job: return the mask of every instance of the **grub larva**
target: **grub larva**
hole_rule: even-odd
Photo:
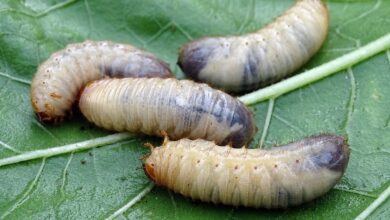
[[[171,139],[175,140],[186,137],[192,139],[200,138],[214,141],[218,144],[230,144],[235,147],[247,144],[252,138],[256,132],[254,120],[252,114],[242,102],[221,91],[213,89],[207,85],[187,80],[179,80],[172,78],[165,79],[157,78],[125,78],[121,79],[107,79],[99,80],[86,86],[80,97],[79,106],[81,111],[88,120],[101,127],[111,130],[161,136],[161,131],[165,131]]]
[[[31,87],[31,100],[33,109],[41,121],[54,122],[61,121],[71,110],[72,106],[77,99],[79,91],[90,81],[105,77],[173,77],[167,64],[160,60],[150,53],[126,44],[120,44],[107,41],[102,41],[98,42],[92,41],[86,41],[82,43],[69,44],[66,48],[55,53],[43,63],[39,66],[38,70],[33,79]]]
[[[178,63],[186,76],[197,81],[205,82],[215,87],[220,88],[228,92],[240,93],[250,91],[273,83],[282,79],[300,67],[310,59],[319,49],[325,40],[328,30],[328,11],[326,5],[320,0],[298,0],[295,5],[288,10],[274,21],[259,31],[239,36],[217,37],[207,37],[188,43],[181,48]]]
[[[330,190],[341,178],[347,166],[349,158],[349,148],[345,139],[339,136],[331,135],[320,135],[303,139],[303,140],[267,150],[258,149],[234,148],[217,146],[211,141],[182,139],[178,141],[170,141],[166,139],[161,147],[152,147],[152,154],[146,158],[144,169],[147,175],[158,185],[166,187],[187,197],[207,202],[219,203],[236,206],[271,208],[284,208],[297,205],[315,199]]]

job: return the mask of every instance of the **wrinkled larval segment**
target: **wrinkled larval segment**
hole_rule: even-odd
[[[187,43],[181,48],[178,63],[181,68],[187,77],[197,81],[204,82],[228,92],[241,93],[251,91],[278,81],[284,78],[307,62],[319,49],[327,36],[329,19],[326,5],[320,0],[300,0],[282,15],[273,22],[256,32],[246,34],[239,36],[215,37],[207,37]]]
[[[200,139],[196,140],[182,139],[178,141],[165,141],[161,147],[154,147],[145,162],[144,167],[145,172],[157,185],[164,186],[187,197],[207,202],[221,203],[226,205],[269,208],[284,208],[310,201],[326,193],[339,181],[346,169],[349,158],[349,148],[346,140],[342,137],[334,135],[320,135],[306,138],[302,140],[268,150],[224,147],[218,146],[212,142]]]
[[[175,140],[186,137],[192,139],[202,138],[220,144],[229,144],[235,147],[240,147],[250,142],[256,131],[252,113],[242,102],[223,92],[212,88],[205,84],[201,84],[186,80],[151,78],[126,78],[122,79],[103,79],[90,84],[86,87],[80,97],[79,106],[81,111],[88,120],[101,127],[111,130],[161,136],[162,131],[167,133],[170,138]]]
[[[66,48],[55,53],[43,63],[39,67],[33,79],[31,87],[31,101],[33,109],[36,113],[40,121],[49,122],[60,122],[71,112],[72,106],[77,100],[80,90],[89,82],[105,77],[121,78],[126,77],[160,77],[165,78],[173,76],[167,64],[160,60],[150,53],[139,49],[127,44],[121,44],[108,41],[86,41],[82,43],[69,44]]]

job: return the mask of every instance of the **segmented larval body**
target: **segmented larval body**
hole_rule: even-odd
[[[284,78],[300,67],[310,59],[319,49],[325,40],[328,30],[328,11],[326,5],[319,0],[298,0],[295,5],[290,8],[273,22],[256,32],[246,34],[239,36],[217,37],[207,37],[187,43],[181,48],[178,63],[182,69],[186,76],[197,81],[205,82],[215,87],[220,88],[228,92],[240,93],[250,91],[270,84],[278,81]]]
[[[69,44],[66,48],[51,55],[50,58],[40,65],[31,85],[31,100],[33,109],[37,114],[41,121],[54,122],[61,121],[71,110],[72,106],[77,99],[80,91],[88,82],[105,77],[173,77],[167,64],[160,60],[150,53],[139,49],[127,44],[120,44],[107,41],[86,41],[82,43]]]
[[[101,127],[111,130],[138,133],[161,136],[162,131],[166,132],[170,138],[175,140],[186,137],[192,139],[201,138],[214,141],[218,144],[230,144],[235,147],[247,144],[252,138],[256,131],[253,117],[249,109],[240,101],[221,91],[213,89],[207,85],[187,80],[152,78],[125,78],[121,79],[103,79],[90,84],[86,87],[80,97],[79,106],[81,111],[88,120]]]
[[[253,207],[274,208],[284,208],[297,205],[315,199],[330,190],[341,178],[347,166],[349,158],[349,148],[344,138],[333,135],[321,135],[311,137],[279,147],[275,147],[269,150],[224,147],[218,146],[209,141],[182,139],[178,141],[164,141],[163,147],[153,147],[151,155],[146,159],[144,166],[145,173],[158,185],[164,186],[187,197],[207,202],[220,203],[228,205]]]

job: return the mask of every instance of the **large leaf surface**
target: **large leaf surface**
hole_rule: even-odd
[[[0,159],[28,151],[48,148],[104,136],[110,133],[93,127],[80,114],[59,126],[42,125],[35,118],[30,105],[28,82],[36,71],[37,66],[54,51],[64,48],[66,44],[91,39],[129,43],[150,51],[168,62],[179,78],[184,77],[176,65],[178,47],[191,39],[209,35],[239,34],[255,30],[269,22],[291,5],[294,1],[265,1],[188,0],[156,1],[149,0],[117,1],[87,1],[31,0],[19,1],[5,0],[0,3]],[[264,144],[269,147],[314,134],[329,132],[347,136],[352,150],[349,166],[345,175],[335,189],[313,202],[292,209],[271,211],[259,209],[234,208],[191,201],[164,189],[156,187],[141,200],[119,217],[126,218],[164,219],[265,218],[353,218],[367,208],[390,184],[390,85],[390,52],[387,51],[335,75],[292,92],[276,99],[273,111],[268,113],[268,101],[251,106],[256,115],[257,127],[262,128],[267,114],[271,114],[271,121]],[[147,187],[149,181],[142,171],[139,157],[149,152],[141,145],[147,141],[161,141],[145,137],[134,139],[90,150],[44,159],[28,161],[0,168],[0,218],[69,218],[78,219],[107,217],[130,201]],[[331,21],[329,35],[322,49],[302,70],[311,68],[324,63],[382,36],[390,31],[390,1],[334,1],[328,1]],[[388,218],[390,205],[388,201],[373,213],[372,218]],[[252,146],[257,144],[264,130],[260,129]]]

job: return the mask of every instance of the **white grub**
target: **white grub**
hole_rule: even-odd
[[[87,85],[80,97],[79,106],[81,111],[88,120],[101,127],[111,130],[161,136],[162,131],[166,132],[170,138],[175,140],[186,137],[192,139],[201,138],[214,141],[218,144],[230,144],[235,147],[247,144],[252,138],[256,131],[253,116],[247,107],[240,101],[221,91],[213,89],[207,85],[187,80],[179,80],[172,78],[165,79],[157,78],[124,78],[122,79],[103,79]]]
[[[88,82],[105,77],[112,77],[116,78],[127,77],[173,77],[167,64],[160,60],[150,53],[136,48],[127,44],[120,44],[107,41],[86,41],[82,43],[69,44],[66,48],[53,54],[43,63],[39,67],[32,82],[31,89],[31,99],[33,110],[41,121],[50,122],[61,122],[65,116],[71,112],[72,105],[76,102],[80,91]]]
[[[228,205],[262,208],[284,208],[310,201],[326,193],[337,183],[342,176],[347,166],[349,158],[349,148],[345,139],[335,135],[324,134],[303,139],[283,146],[275,147],[269,150],[225,147],[217,146],[212,142],[203,140],[194,140],[182,139],[178,141],[170,141],[166,139],[161,147],[151,147],[151,154],[146,158],[144,169],[147,175],[158,185],[163,186],[192,199]]]
[[[240,93],[250,91],[276,82],[284,78],[296,70],[309,60],[319,49],[325,40],[328,30],[328,11],[326,5],[320,0],[298,0],[295,5],[290,8],[273,22],[256,32],[246,34],[239,36],[215,37],[207,37],[187,43],[181,48],[179,58],[178,64],[186,75],[188,77],[200,82],[204,82],[228,92]]]

